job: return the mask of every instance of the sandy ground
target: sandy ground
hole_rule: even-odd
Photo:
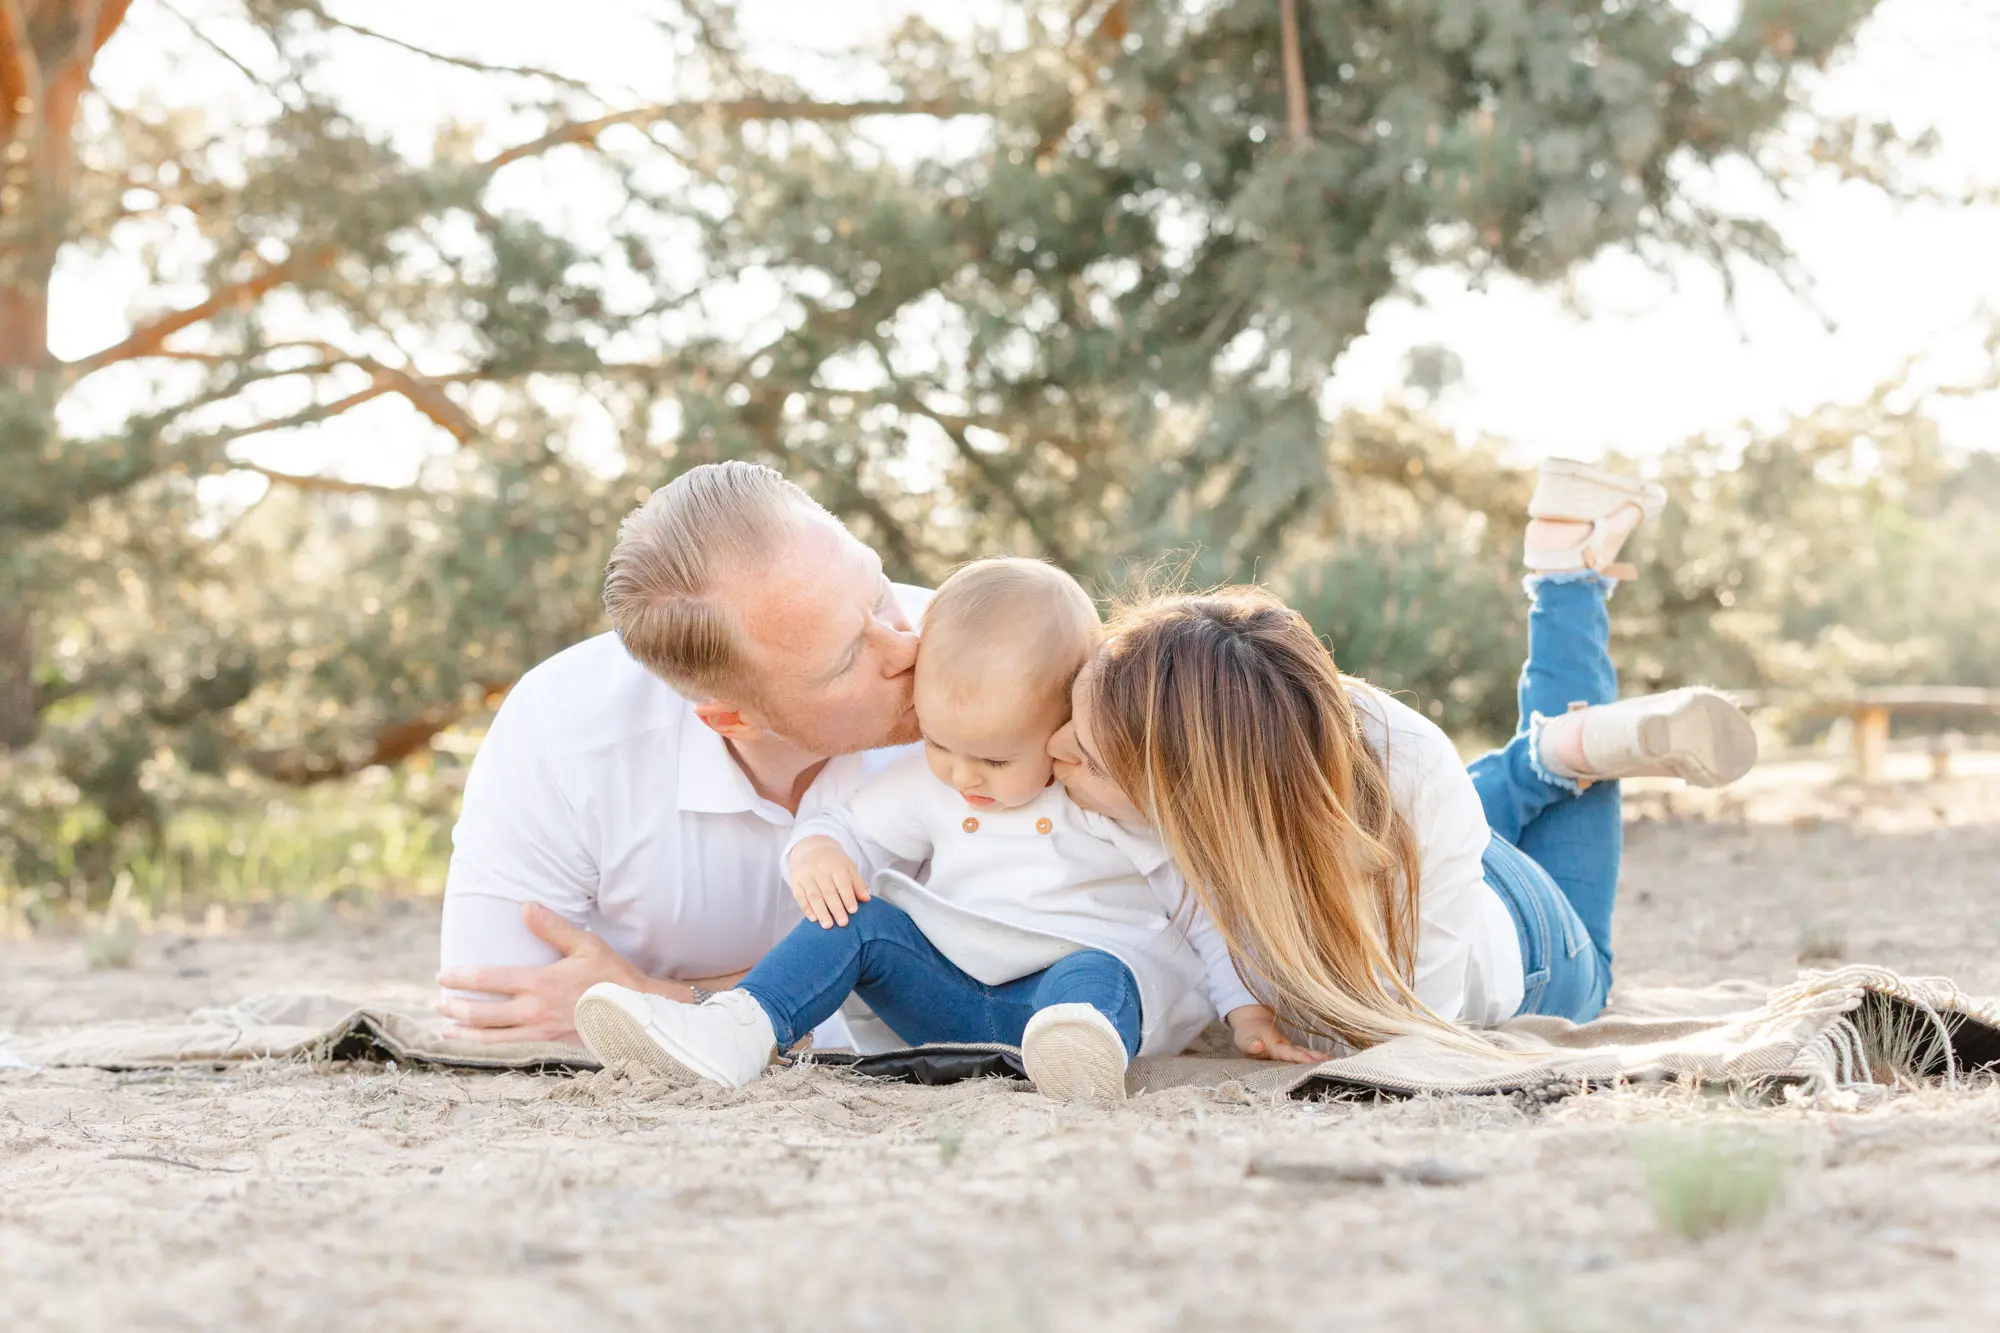
[[[1584,1330],[1994,1328],[2000,1316],[2000,1088],[1902,1093],[1863,1111],[1748,1106],[1681,1090],[1588,1095],[1542,1107],[1482,1098],[1376,1105],[1263,1103],[1235,1087],[1147,1096],[1114,1111],[1057,1108],[1018,1085],[993,1082],[933,1090],[876,1085],[828,1071],[781,1074],[740,1095],[679,1091],[612,1078],[419,1075],[377,1068],[270,1067],[218,1075],[0,1071],[0,1328],[484,1329],[571,1327],[1008,1330],[1326,1328]],[[1858,790],[1794,769],[1759,774],[1737,795],[1634,793],[1618,947],[1623,978],[1649,984],[1792,976],[1801,947],[1957,980],[1973,993],[2000,994],[2000,777]],[[0,941],[0,1032],[177,1013],[259,991],[307,988],[394,999],[421,996],[435,947],[431,905],[413,904],[364,921],[330,920],[305,937],[271,927],[149,937],[129,969],[92,971],[74,938]],[[1642,1153],[1695,1123],[1755,1123],[1798,1162],[1783,1201],[1764,1221],[1697,1242],[1664,1231],[1643,1187]],[[1463,1169],[1465,1183],[1436,1187],[1313,1182],[1311,1167],[1414,1162]]]

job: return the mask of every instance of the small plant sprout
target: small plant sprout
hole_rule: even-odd
[[[131,967],[141,936],[141,928],[131,914],[107,912],[90,920],[84,928],[83,943],[87,964],[93,970]]]
[[[116,880],[110,897],[103,911],[87,920],[83,932],[83,945],[88,966],[94,970],[130,967],[142,934],[144,906],[133,901],[131,875],[122,872]]]
[[[1797,1165],[1798,1155],[1788,1143],[1774,1135],[1737,1128],[1708,1126],[1690,1130],[1658,1133],[1639,1141],[1637,1150],[1655,1219],[1664,1231],[1691,1241],[1757,1224],[1770,1213],[1782,1197]]]
[[[964,1147],[964,1130],[962,1124],[950,1117],[939,1117],[933,1123],[933,1133],[938,1149],[940,1164],[949,1165],[957,1159]]]
[[[1810,965],[1836,963],[1844,959],[1848,952],[1847,932],[1844,923],[1833,921],[1809,921],[1800,928],[1797,947],[1797,959],[1801,964]]]

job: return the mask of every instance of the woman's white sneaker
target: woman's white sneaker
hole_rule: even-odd
[[[1581,724],[1580,743],[1587,771],[1577,776],[1595,781],[1657,776],[1678,777],[1697,787],[1719,787],[1735,781],[1753,768],[1759,752],[1755,732],[1743,711],[1723,694],[1701,687],[1692,687],[1580,709],[1574,715]]]
[[[773,1025],[754,996],[739,990],[721,991],[699,1004],[686,1004],[610,983],[597,983],[579,997],[572,1020],[586,1048],[608,1069],[634,1063],[677,1082],[707,1081],[731,1088],[743,1087],[763,1074],[775,1055],[776,1041]]]
[[[1092,1005],[1066,1002],[1037,1011],[1027,1023],[1021,1043],[1022,1057],[1028,1076],[1042,1095],[1058,1101],[1106,1103],[1121,1101],[1126,1097],[1125,1074],[1129,1061],[1124,1043],[1113,1023]]]

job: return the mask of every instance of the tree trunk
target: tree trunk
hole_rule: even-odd
[[[77,164],[74,132],[79,101],[88,87],[95,56],[124,19],[131,0],[0,0],[0,396],[16,399],[0,417],[0,468],[14,468],[26,460],[8,456],[18,451],[42,451],[53,435],[34,428],[29,417],[39,406],[54,407],[44,392],[52,365],[47,346],[49,285],[57,254],[65,239]],[[35,610],[28,596],[25,537],[0,524],[0,692],[0,749],[18,748],[35,738],[40,712],[35,675]]]

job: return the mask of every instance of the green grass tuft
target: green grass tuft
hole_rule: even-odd
[[[948,1166],[958,1158],[964,1147],[964,1127],[954,1118],[946,1116],[935,1119],[932,1126],[934,1139],[938,1149],[940,1163]]]
[[[1955,1021],[1879,994],[1870,994],[1853,1014],[1869,1081],[1883,1086],[1912,1089],[1939,1078],[1951,1069],[1951,1036]]]
[[[142,933],[139,922],[127,913],[108,913],[91,919],[85,926],[82,937],[87,964],[93,970],[131,967]]]
[[[1797,1167],[1797,1153],[1788,1143],[1774,1135],[1737,1128],[1704,1127],[1691,1130],[1659,1133],[1639,1141],[1637,1149],[1655,1219],[1664,1231],[1691,1241],[1761,1223],[1782,1198]]]

